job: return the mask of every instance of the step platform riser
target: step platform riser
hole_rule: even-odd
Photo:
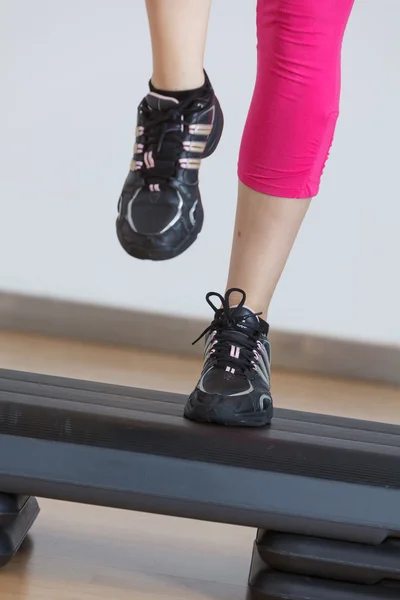
[[[268,532],[264,532],[260,539],[256,543],[256,550],[264,563],[275,570],[310,576],[369,584],[376,584],[387,579],[400,581],[400,539],[388,539],[378,545],[370,545],[305,536]]]
[[[19,496],[4,494],[0,494],[0,512],[0,530],[0,568],[4,567],[10,562],[17,552],[28,534],[40,511],[37,500],[33,497]]]
[[[380,586],[368,586],[360,584],[338,582],[276,572],[267,572],[250,582],[246,600],[400,600],[400,587]]]
[[[259,530],[254,545],[249,581],[248,599],[255,600],[326,600],[382,600],[400,598],[400,539],[389,538],[378,545],[372,545],[276,532]]]
[[[22,495],[8,494],[0,493],[0,529],[4,528],[7,524],[13,521],[18,515],[21,510],[29,498],[30,497],[26,495]]]

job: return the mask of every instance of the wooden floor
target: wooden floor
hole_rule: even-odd
[[[0,573],[0,600],[93,600],[100,597],[109,600],[192,600],[203,599],[244,600],[254,531],[248,529],[44,500],[40,500],[42,511],[29,539],[16,559]],[[197,379],[200,365],[199,360],[159,355],[130,349],[96,345],[71,341],[46,339],[39,336],[0,332],[0,366],[7,368],[188,393]],[[288,373],[273,373],[275,404],[279,406],[391,422],[400,423],[400,388],[327,379]]]

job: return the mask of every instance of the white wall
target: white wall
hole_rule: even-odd
[[[114,231],[117,199],[130,162],[137,103],[145,92],[151,64],[146,17],[142,0],[1,0],[0,11],[0,136],[1,190],[0,213],[0,285],[2,289],[192,316],[209,316],[203,295],[211,289],[223,290],[227,270],[235,205],[237,150],[255,75],[254,0],[214,0],[207,54],[207,67],[226,111],[226,131],[217,155],[203,164],[201,175],[206,212],[205,228],[197,243],[180,258],[156,265],[131,259],[119,248]],[[400,37],[400,1],[358,0],[345,40],[342,115],[319,199],[315,201],[278,290],[270,316],[275,328],[400,344],[400,292],[398,259],[400,254],[400,115]]]

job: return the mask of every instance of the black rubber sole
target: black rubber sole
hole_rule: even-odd
[[[164,247],[159,249],[155,248],[145,248],[148,241],[147,236],[143,235],[143,243],[137,244],[128,240],[123,236],[119,219],[117,219],[116,226],[118,240],[125,251],[132,257],[142,260],[160,261],[172,259],[184,253],[196,240],[202,229],[204,221],[204,212],[200,195],[199,196],[195,224],[193,228],[178,246]],[[215,106],[217,115],[215,129],[211,132],[207,147],[202,157],[202,160],[212,155],[215,151],[218,145],[222,135],[224,126],[224,119],[221,107],[217,99],[216,100]]]
[[[266,410],[249,413],[235,413],[233,409],[227,406],[217,405],[219,406],[208,406],[197,404],[192,406],[189,399],[185,407],[184,413],[184,417],[195,422],[207,424],[213,424],[232,427],[264,427],[271,423],[273,416],[273,405],[271,404]]]

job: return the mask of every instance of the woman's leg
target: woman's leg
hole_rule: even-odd
[[[243,137],[239,161],[239,194],[231,262],[226,295],[218,297],[223,308],[214,307],[216,312],[207,337],[204,368],[200,380],[185,406],[185,415],[192,420],[230,425],[258,426],[267,424],[272,419],[272,399],[270,389],[270,351],[267,322],[253,313],[267,313],[269,304],[312,197],[317,194],[322,172],[332,140],[339,108],[341,45],[353,0],[258,0],[258,72],[254,94]]]
[[[354,0],[259,0],[257,14],[258,44],[258,60],[257,79],[252,102],[243,136],[239,161],[239,193],[230,269],[227,288],[238,287],[246,291],[248,304],[253,310],[266,312],[312,197],[317,195],[321,176],[332,141],[339,108],[342,40]],[[237,302],[237,295],[232,295],[231,302]]]
[[[211,0],[146,0],[146,4],[150,28],[153,57],[153,70],[152,83],[158,89],[168,91],[178,91],[189,90],[201,87],[204,82],[203,63]]]
[[[246,305],[255,312],[263,314],[263,318],[267,318],[269,305],[301,225],[310,203],[310,199],[279,198],[256,191],[239,182],[239,191],[233,242],[227,288],[239,288],[246,291]],[[231,305],[237,304],[240,300],[240,294],[234,293],[231,297]]]

